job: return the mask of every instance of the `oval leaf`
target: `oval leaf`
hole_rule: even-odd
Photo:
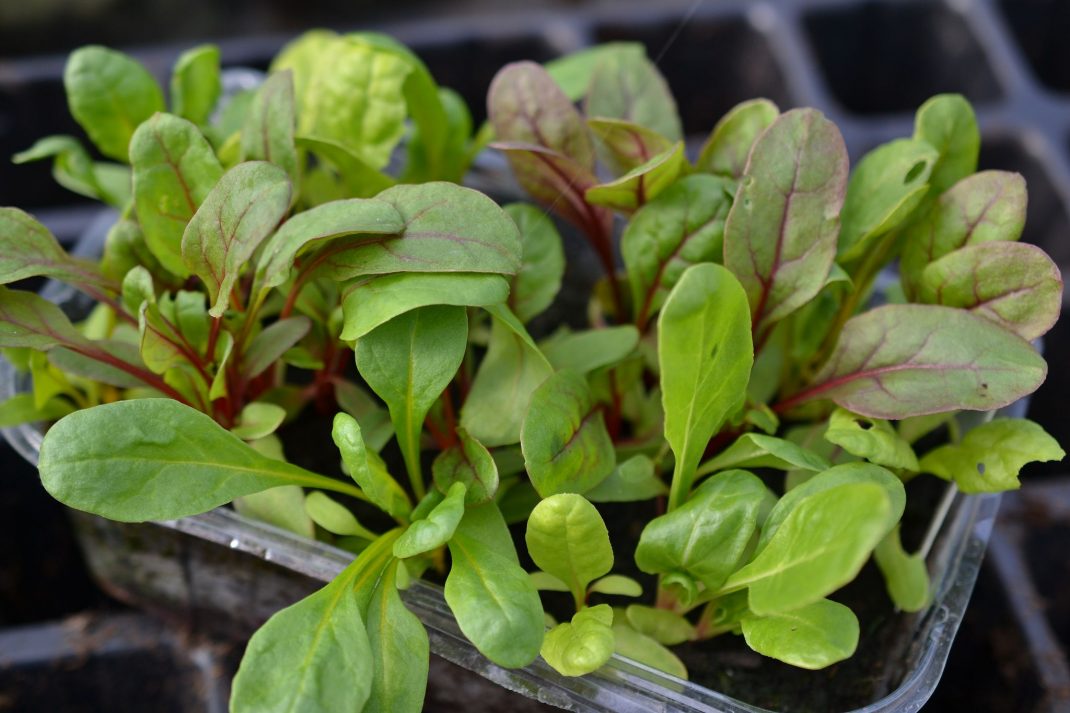
[[[762,333],[764,325],[780,320],[811,300],[825,284],[833,264],[848,171],[848,155],[838,128],[814,109],[796,109],[782,115],[760,135],[751,152],[740,187],[726,222],[724,244],[725,264],[742,283],[750,303],[754,335]]]
[[[257,248],[275,229],[290,207],[291,185],[284,171],[277,166],[266,162],[244,162],[228,171],[213,188],[185,228],[181,244],[182,256],[187,268],[203,281],[208,291],[211,305],[209,312],[213,317],[220,318],[229,304],[231,290]]]
[[[503,207],[505,211],[518,227],[521,239],[522,253],[521,267],[513,279],[508,300],[509,307],[524,324],[549,307],[560,289],[565,269],[565,259],[561,237],[551,219],[542,211],[532,205],[516,203]]]
[[[748,645],[758,653],[804,669],[817,670],[846,659],[853,655],[857,647],[859,636],[859,620],[848,607],[833,601],[823,599],[792,611],[763,617],[744,617],[741,622],[743,635]]]
[[[571,622],[559,624],[546,634],[540,653],[550,666],[564,676],[581,676],[595,671],[607,662],[614,652],[615,640],[612,625],[614,614],[609,605],[602,604],[580,610],[573,617]]]
[[[241,134],[241,157],[243,161],[260,160],[272,163],[283,169],[292,180],[296,181],[298,169],[298,157],[294,140],[295,114],[292,73],[287,70],[270,75],[259,88],[248,109]]]
[[[888,530],[888,520],[891,506],[885,488],[873,483],[852,483],[821,491],[803,499],[791,512],[763,550],[747,565],[734,573],[725,584],[726,589],[748,588],[748,600],[751,611],[760,616],[794,610],[821,599],[853,579],[869,557],[873,549]]]
[[[778,107],[772,102],[766,99],[753,99],[736,105],[718,121],[702,148],[695,165],[697,170],[739,179],[744,175],[746,163],[753,145],[761,133],[776,120],[780,113]]]
[[[498,490],[499,479],[498,468],[489,451],[463,428],[459,427],[456,432],[460,443],[444,450],[436,458],[432,465],[432,472],[435,485],[441,492],[446,493],[457,483],[463,483],[466,487],[465,503],[469,505],[480,505],[492,499]]]
[[[917,295],[920,301],[966,309],[990,319],[1027,340],[1033,340],[1049,331],[1058,319],[1062,303],[1063,282],[1058,267],[1044,251],[1032,245],[999,241],[962,247],[927,265],[922,273]]]
[[[658,311],[686,268],[700,262],[721,262],[725,219],[732,204],[731,181],[714,176],[694,175],[679,180],[633,215],[622,235],[621,249],[631,289],[637,327],[644,328],[650,317]]]
[[[444,587],[445,598],[462,632],[486,657],[500,665],[511,668],[520,667],[532,662],[538,654],[544,636],[544,616],[538,593],[520,565],[505,522],[494,503],[467,510],[449,544],[452,565]]]
[[[374,664],[369,698],[363,711],[390,711],[394,713],[418,713],[423,710],[428,674],[430,652],[428,634],[421,621],[402,602],[397,587],[398,567],[404,567],[404,563],[394,562],[389,565],[380,579],[368,604],[365,620],[372,660]]]
[[[832,355],[813,380],[815,385],[789,400],[795,404],[815,398],[828,398],[850,411],[875,418],[899,419],[950,410],[989,410],[1003,407],[1034,391],[1043,381],[1047,371],[1045,362],[1026,341],[984,318],[953,308],[931,305],[889,305],[872,310],[847,321]]]
[[[215,423],[209,416],[171,399],[141,399],[113,403],[76,412],[55,423],[42,442],[39,466],[44,487],[58,500],[72,507],[119,521],[134,521],[174,519],[204,512],[242,496],[285,484],[350,492],[345,484],[261,454]]]
[[[196,126],[187,120],[161,112],[145,122],[134,132],[130,145],[130,158],[133,169],[133,190],[137,215],[147,247],[167,270],[183,278],[191,273],[182,258],[182,237],[188,223],[222,176],[224,171],[209,143]]]
[[[540,569],[565,583],[578,603],[583,603],[588,584],[609,572],[613,565],[613,553],[607,529],[596,508],[582,496],[573,494],[557,494],[542,500],[534,509],[528,519],[525,537],[529,555]]]
[[[613,445],[605,426],[602,410],[594,401],[586,381],[575,372],[563,371],[553,375],[534,391],[521,431],[521,444],[528,473],[535,488],[543,498],[558,493],[583,493],[597,485],[609,475],[615,464]]]
[[[720,428],[728,416],[737,412],[743,403],[753,358],[747,297],[737,280],[723,267],[707,263],[688,268],[670,294],[659,318],[658,349],[665,422],[665,435],[676,457],[669,508],[678,507],[687,498],[696,467],[710,439]]]
[[[765,498],[766,488],[756,476],[740,469],[718,474],[703,483],[685,503],[668,513],[651,520],[644,529],[635,552],[635,561],[640,570],[652,574],[683,573],[702,582],[711,590],[719,588],[737,567],[755,531],[760,509]]]
[[[97,266],[89,261],[73,257],[66,253],[49,230],[30,215],[16,208],[0,208],[0,240],[4,246],[0,256],[0,286],[32,277],[51,277],[74,285],[114,291],[116,286],[104,277]]]
[[[974,111],[968,100],[958,94],[940,94],[928,99],[916,112],[914,137],[925,141],[936,149],[939,155],[929,180],[932,190],[940,194],[962,179],[974,173],[977,167],[981,138]]]

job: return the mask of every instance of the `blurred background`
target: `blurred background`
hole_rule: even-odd
[[[1023,240],[1042,246],[1066,271],[1070,260],[1070,6],[1068,0],[745,0],[557,2],[310,0],[0,0],[0,205],[17,205],[39,216],[67,245],[75,241],[97,208],[54,184],[47,161],[15,167],[7,159],[45,134],[81,132],[67,112],[61,77],[66,53],[84,43],[101,43],[132,53],[163,80],[180,50],[205,41],[220,44],[224,65],[264,69],[275,52],[297,33],[315,27],[382,30],[412,47],[439,82],[460,92],[481,121],[488,82],[502,63],[522,59],[542,61],[606,40],[641,41],[675,93],[686,131],[699,143],[724,111],[743,99],[766,96],[783,108],[812,105],[825,111],[843,132],[853,161],[880,142],[911,134],[914,108],[936,92],[961,92],[975,105],[983,133],[980,167],[1019,171],[1029,183],[1028,218]],[[41,488],[34,470],[4,445],[0,449],[0,711],[221,711],[241,645],[194,638],[124,608],[90,580],[63,511]],[[1070,711],[1070,553],[1070,466],[1059,462],[1026,469],[1023,491],[1006,496],[974,597],[942,681],[927,711]],[[1044,338],[1050,378],[1031,402],[1029,414],[1065,445],[1070,444],[1070,321],[1064,319]],[[428,710],[453,710],[448,700],[429,701]]]

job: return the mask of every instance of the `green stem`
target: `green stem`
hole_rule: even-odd
[[[691,482],[691,478],[684,476],[681,466],[681,462],[678,458],[674,464],[673,474],[670,487],[670,491],[667,510],[670,512],[683,504],[686,500],[690,491]]]
[[[403,456],[412,489],[417,502],[423,499],[426,494],[426,490],[423,483],[420,456],[420,434],[421,430],[418,423],[417,428],[407,434],[406,442],[402,444]]]

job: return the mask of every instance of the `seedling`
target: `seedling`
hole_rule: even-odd
[[[39,222],[15,207],[0,210],[0,276],[5,285],[34,276],[66,281],[96,301],[87,319],[74,325],[59,308],[30,292],[0,287],[0,347],[33,378],[33,390],[0,405],[0,423],[51,421],[39,457],[47,491],[69,506],[123,522],[181,518],[231,503],[241,512],[350,550],[357,558],[324,589],[274,615],[251,639],[233,687],[233,711],[419,711],[427,682],[428,636],[400,592],[417,576],[438,577],[462,632],[489,659],[507,668],[528,665],[539,655],[568,677],[596,671],[616,651],[683,678],[688,672],[668,647],[736,632],[756,651],[803,668],[822,668],[853,654],[860,626],[852,610],[829,598],[875,556],[898,608],[919,611],[931,598],[924,556],[905,552],[898,537],[908,479],[929,472],[973,493],[1012,489],[1025,462],[1063,458],[1063,450],[1032,421],[999,418],[962,435],[955,412],[998,409],[1036,390],[1047,368],[1030,343],[1058,319],[1062,285],[1058,269],[1040,249],[1020,243],[1026,187],[1018,174],[975,172],[979,139],[972,110],[960,96],[936,96],[918,112],[915,136],[876,148],[851,173],[840,131],[818,111],[747,101],[722,118],[692,163],[668,86],[638,46],[609,44],[550,64],[509,64],[490,87],[488,126],[473,135],[466,108],[406,50],[382,36],[315,32],[284,49],[262,87],[219,106],[218,51],[207,46],[183,55],[171,81],[171,114],[152,76],[130,58],[102,48],[81,49],[70,58],[66,83],[72,112],[107,162],[95,161],[73,137],[46,138],[18,159],[52,158],[59,182],[122,211],[98,263],[70,257]],[[498,204],[456,183],[491,135],[524,189],[586,236],[607,273],[590,298],[590,329],[531,335],[527,325],[551,308],[565,273],[562,239],[545,209]],[[332,437],[348,480],[289,463],[276,429],[314,409],[334,416]],[[649,500],[651,515],[634,550],[611,539],[598,503]],[[539,591],[563,591],[571,601],[549,628]],[[875,294],[876,279],[899,259],[899,284]],[[509,525],[513,523],[536,569],[522,569]],[[653,586],[611,571],[632,560]],[[396,177],[385,171],[404,140],[404,166]]]

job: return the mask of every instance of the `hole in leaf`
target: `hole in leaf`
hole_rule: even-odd
[[[908,171],[904,178],[903,183],[908,184],[917,179],[920,174],[924,171],[927,166],[927,161],[919,161]]]
[[[985,463],[981,462],[977,464],[977,470],[980,475],[984,475],[985,473]]]
[[[861,420],[857,422],[859,426],[862,430],[870,430],[874,426],[873,422],[866,420]]]

